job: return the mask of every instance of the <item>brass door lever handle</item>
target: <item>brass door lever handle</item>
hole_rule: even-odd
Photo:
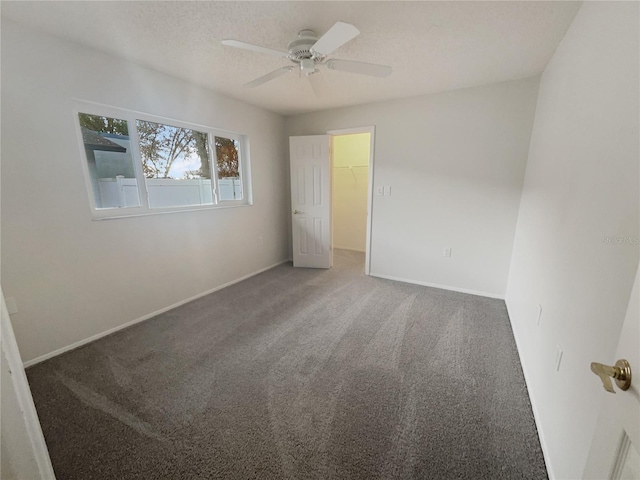
[[[600,363],[594,362],[591,363],[591,369],[595,374],[599,376],[602,382],[604,389],[611,393],[616,393],[612,385],[611,378],[615,379],[617,385],[621,390],[625,391],[629,389],[631,384],[631,370],[629,362],[625,359],[621,359],[616,362],[615,366],[608,366]]]

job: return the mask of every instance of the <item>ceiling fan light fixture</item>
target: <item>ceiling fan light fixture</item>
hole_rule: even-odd
[[[307,75],[314,73],[315,69],[315,63],[313,59],[307,58],[306,59],[302,59],[300,62],[300,66],[301,72]]]

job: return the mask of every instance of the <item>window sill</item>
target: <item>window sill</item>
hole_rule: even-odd
[[[98,216],[92,211],[92,221],[103,221],[127,218],[151,216],[171,214],[181,213],[186,212],[205,211],[234,208],[251,207],[253,203],[237,203],[235,204],[219,205],[187,207],[171,210],[154,211],[150,210],[142,212],[123,214],[117,214],[105,216]]]

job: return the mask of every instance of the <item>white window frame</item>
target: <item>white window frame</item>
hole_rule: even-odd
[[[74,100],[73,111],[73,120],[77,136],[79,150],[92,217],[96,220],[120,218],[222,208],[248,206],[253,204],[251,190],[249,158],[249,143],[247,135],[226,130],[136,111],[80,100]],[[147,180],[143,172],[137,127],[137,120],[148,121],[176,127],[195,130],[207,134],[209,145],[212,193],[213,203],[204,205],[190,205],[150,208],[148,197]],[[140,202],[140,207],[97,208],[94,193],[79,117],[79,113],[115,118],[127,121],[131,151]],[[214,136],[237,140],[239,147],[238,155],[240,176],[243,198],[236,200],[220,200],[218,180],[217,161]]]

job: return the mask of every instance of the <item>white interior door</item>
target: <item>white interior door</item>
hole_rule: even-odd
[[[640,310],[639,306],[640,292],[640,267],[636,277],[625,320],[614,359],[602,359],[612,362],[608,365],[613,365],[617,359],[625,359],[630,363],[632,380],[629,390],[623,392],[614,384],[615,395],[602,390],[601,395],[605,396],[599,416],[583,478],[588,479],[609,479],[613,480],[626,479],[640,480]],[[594,381],[601,381],[594,377]]]
[[[290,137],[291,200],[292,214],[293,263],[295,267],[330,268],[332,264],[331,235],[330,135],[325,135]]]

